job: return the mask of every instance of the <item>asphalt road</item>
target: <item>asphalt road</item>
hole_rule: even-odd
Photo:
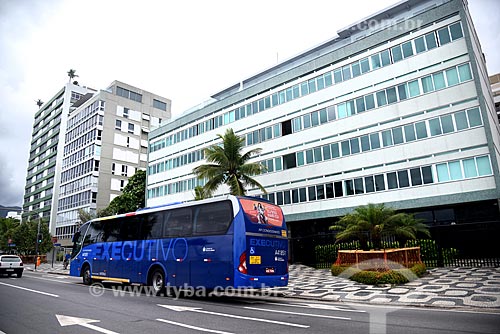
[[[155,297],[138,291],[139,287],[128,286],[125,293],[121,285],[87,287],[78,278],[26,271],[22,278],[0,277],[0,332],[9,334],[50,333],[154,333],[158,332],[179,333],[266,333],[282,331],[289,333],[443,333],[500,333],[500,313],[468,310],[448,310],[432,308],[409,308],[385,306],[351,305],[331,302],[325,303],[296,299],[233,297],[185,297],[177,299],[175,295],[170,297]]]

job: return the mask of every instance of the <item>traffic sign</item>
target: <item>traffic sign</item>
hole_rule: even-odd
[[[61,245],[61,243],[54,243],[53,245],[56,247],[60,247]]]

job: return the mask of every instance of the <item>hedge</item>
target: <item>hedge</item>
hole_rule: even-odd
[[[357,282],[370,285],[392,284],[401,284],[408,283],[413,278],[423,276],[426,272],[426,268],[425,264],[422,263],[416,264],[409,269],[405,268],[393,270],[360,270],[350,266],[332,265],[331,270],[332,275],[337,276],[344,277]]]

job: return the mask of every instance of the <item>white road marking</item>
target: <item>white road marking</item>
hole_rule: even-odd
[[[308,328],[311,326],[306,325],[277,321],[265,319],[248,317],[230,314],[221,313],[208,311],[205,311],[200,308],[186,307],[176,306],[157,304],[158,306],[166,308],[171,310],[178,311],[187,311],[200,313],[213,315],[231,318],[247,320],[254,321],[269,323],[277,324],[282,325],[303,328]]]
[[[65,326],[78,325],[96,331],[107,334],[119,334],[119,333],[90,324],[96,322],[100,322],[100,320],[98,320],[83,318],[74,317],[61,315],[56,314],[56,317],[59,322],[61,326]]]
[[[309,308],[323,310],[339,311],[346,312],[366,313],[366,311],[353,309],[343,308],[331,305],[315,303],[292,304],[282,303],[274,303],[270,302],[272,303],[266,303],[269,305],[273,305],[284,306],[302,308]]]
[[[181,323],[163,319],[155,319],[158,321],[170,324],[187,328],[204,332],[214,333],[221,334],[233,334],[233,333],[215,330],[199,327],[189,325]]]
[[[351,318],[343,317],[332,316],[315,314],[308,313],[292,312],[287,311],[277,310],[262,308],[248,307],[244,307],[245,309],[261,311],[268,312],[280,313],[287,314],[304,316],[315,317],[325,318],[343,320],[351,320]]]
[[[72,284],[75,282],[62,281],[54,279],[47,278],[34,276],[29,275],[26,277],[37,279],[49,281],[60,283],[68,284]]]
[[[57,298],[60,296],[58,295],[49,293],[40,291],[34,290],[31,289],[18,286],[5,283],[1,282],[0,281],[0,285],[8,286],[11,287],[27,291],[36,293],[53,297]]]

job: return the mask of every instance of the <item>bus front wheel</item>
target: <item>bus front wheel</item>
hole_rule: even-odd
[[[165,275],[163,270],[159,268],[155,268],[152,272],[150,278],[150,285],[153,289],[154,295],[159,296],[164,292],[165,288]]]
[[[92,278],[91,274],[90,267],[89,265],[85,265],[82,270],[82,274],[83,282],[85,285],[91,285],[92,283]]]

